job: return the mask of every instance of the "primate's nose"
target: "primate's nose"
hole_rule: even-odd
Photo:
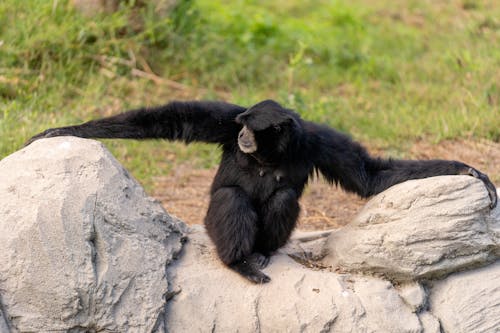
[[[238,138],[240,138],[240,140],[243,136],[243,130],[239,132]]]

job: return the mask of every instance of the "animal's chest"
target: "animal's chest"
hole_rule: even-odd
[[[274,167],[267,167],[255,166],[248,168],[242,169],[241,176],[238,180],[238,185],[242,187],[253,199],[258,198],[265,200],[271,196],[275,192],[281,188],[287,188],[294,187],[290,181],[289,175],[286,170]]]
[[[231,165],[233,169],[232,175],[234,176],[232,182],[244,190],[249,195],[253,202],[262,203],[266,201],[275,193],[281,189],[285,189],[292,188],[300,197],[308,175],[307,170],[300,166],[283,163],[280,165],[261,165],[251,158],[241,154],[232,160]]]

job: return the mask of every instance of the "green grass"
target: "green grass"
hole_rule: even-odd
[[[0,5],[0,158],[20,148],[25,140],[45,128],[75,123],[116,113],[129,108],[163,103],[174,98],[223,98],[247,106],[265,98],[273,98],[301,113],[304,118],[329,124],[373,145],[395,148],[417,139],[436,141],[449,138],[484,138],[500,142],[500,6],[493,1],[459,1],[439,2],[372,0],[340,1],[218,1],[200,0],[186,1],[166,18],[158,16],[152,7],[124,3],[117,13],[87,18],[72,10],[67,1],[29,0],[3,0]],[[150,185],[155,176],[188,158],[201,168],[215,164],[219,157],[218,149],[207,145],[186,146],[161,142],[129,142],[114,140],[105,142],[117,157],[146,185]],[[174,88],[171,81],[182,84],[181,88]]]

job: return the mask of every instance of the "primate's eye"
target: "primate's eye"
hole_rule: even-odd
[[[281,130],[281,126],[279,125],[274,125],[274,129],[276,132],[280,132]]]

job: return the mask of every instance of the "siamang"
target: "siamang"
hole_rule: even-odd
[[[326,126],[303,120],[298,114],[271,100],[266,100],[248,108],[222,102],[197,101],[183,102],[175,101],[160,107],[137,109],[110,117],[91,121],[80,125],[49,129],[33,137],[28,143],[41,138],[70,135],[85,138],[117,138],[138,139],[161,138],[186,142],[199,141],[219,144],[222,149],[222,158],[210,191],[210,202],[205,221],[206,229],[222,262],[254,283],[265,283],[271,279],[260,270],[268,264],[270,255],[285,244],[296,224],[300,209],[298,203],[309,177],[319,173],[330,183],[340,185],[344,190],[356,193],[362,197],[369,197],[403,181],[441,175],[470,175],[481,180],[487,188],[492,208],[497,204],[496,189],[487,176],[479,171],[461,162],[442,160],[401,160],[374,158],[359,144],[346,135]]]

